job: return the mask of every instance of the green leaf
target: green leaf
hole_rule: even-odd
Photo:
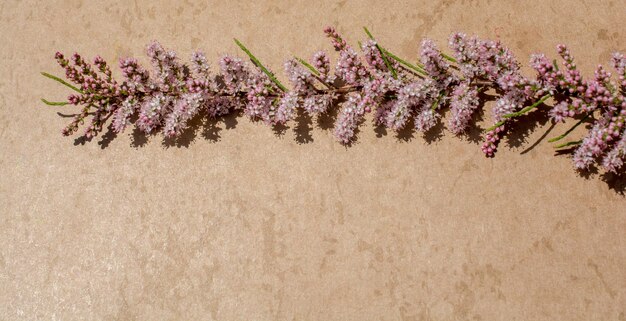
[[[241,42],[236,39],[234,39],[235,43],[245,52],[256,66],[261,69],[276,86],[283,91],[287,91],[287,88],[279,82],[272,72],[271,72],[252,54]]]
[[[457,60],[450,56],[444,53],[441,53],[444,59],[445,59],[451,62],[456,63],[457,63]]]
[[[376,46],[387,67],[390,71],[394,79],[397,79],[397,73],[389,61],[386,54],[385,53],[379,44],[376,41]],[[370,39],[375,41],[375,39],[373,36],[366,27],[362,27]]]
[[[68,102],[55,102],[49,101],[45,99],[42,98],[41,101],[47,105],[52,106],[63,106],[69,104]]]
[[[83,94],[83,92],[81,90],[65,81],[62,79],[53,75],[49,74],[45,72],[41,72],[42,75],[46,77],[56,81],[66,86],[79,93]]]
[[[306,67],[317,76],[321,75],[320,74],[318,70],[314,67],[304,60],[298,57],[295,57],[296,60]]]
[[[569,142],[559,145],[555,146],[556,149],[561,148],[573,146],[580,145],[582,142],[582,140],[578,140],[580,141],[573,141]]]
[[[419,67],[412,64],[395,55],[384,48],[381,49],[385,52],[386,56],[387,55],[401,64],[419,74],[423,75],[427,75],[427,74],[424,70]]]

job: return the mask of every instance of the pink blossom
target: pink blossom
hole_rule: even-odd
[[[366,61],[373,70],[381,72],[387,72],[388,70],[386,65],[380,52],[377,47],[377,43],[371,39],[364,42],[361,47],[363,51],[364,55]]]
[[[169,111],[171,103],[171,98],[167,97],[160,93],[157,94],[147,99],[142,103],[140,110],[139,117],[137,121],[137,127],[146,133],[151,133],[158,127],[161,125],[164,115]]]
[[[247,103],[244,108],[245,114],[254,120],[261,119],[267,124],[273,124],[275,115],[276,107],[274,103],[275,99],[271,94],[270,90],[272,90],[272,84],[268,77],[263,73],[259,71],[258,72],[251,74],[248,79],[248,84]]]
[[[359,96],[357,95],[350,95],[347,102],[345,102],[343,107],[339,113],[334,130],[334,134],[340,143],[345,144],[349,144],[353,138],[358,124],[362,119],[365,112]]]
[[[306,95],[315,92],[315,88],[314,84],[315,80],[311,72],[305,69],[294,59],[290,59],[285,62],[284,66],[286,75],[287,75],[293,87],[293,89],[296,95]]]
[[[397,131],[403,128],[411,115],[417,112],[421,106],[426,106],[430,108],[437,93],[432,80],[426,79],[428,80],[418,80],[407,84],[399,90],[398,98],[386,115],[386,125],[391,128]]]
[[[122,104],[115,112],[113,115],[113,128],[116,133],[121,133],[127,128],[130,123],[130,118],[133,114],[139,108],[136,102],[133,98],[129,97]]]
[[[416,115],[415,120],[415,127],[417,131],[425,133],[433,127],[435,126],[440,116],[435,111],[430,108],[422,108],[422,110]]]
[[[204,99],[202,95],[198,93],[188,93],[179,98],[174,104],[172,112],[167,115],[165,119],[164,134],[168,137],[174,137],[179,135],[186,128],[188,123],[198,112],[204,101]]]
[[[298,106],[298,96],[296,92],[290,91],[283,96],[279,103],[276,113],[275,121],[278,123],[283,124],[290,120],[294,118],[296,113],[296,109]]]
[[[575,113],[574,109],[569,106],[573,106],[572,105],[566,101],[561,101],[554,105],[554,107],[550,110],[549,114],[552,119],[556,122],[565,122],[566,118],[575,116],[576,113]]]
[[[579,169],[587,169],[593,162],[595,157],[599,156],[602,151],[607,147],[607,141],[604,139],[607,128],[607,118],[602,118],[594,124],[594,125],[575,152],[573,156],[574,166]]]
[[[334,95],[330,94],[321,94],[309,96],[304,99],[303,106],[304,110],[311,114],[315,114],[322,113],[326,112],[330,107],[334,99]]]
[[[317,69],[320,74],[320,78],[327,83],[333,83],[335,79],[335,76],[331,74],[330,59],[325,51],[317,51],[313,56],[312,60],[313,62],[313,66]]]
[[[505,129],[504,124],[486,133],[484,141],[481,147],[481,149],[487,157],[493,157],[496,151],[500,140],[500,136],[504,133]]]
[[[122,86],[133,94],[139,91],[147,91],[150,87],[150,80],[148,71],[141,66],[135,58],[124,58],[119,60],[119,65],[123,75],[126,79],[126,83]]]
[[[445,60],[435,44],[432,40],[426,39],[422,42],[421,49],[421,56],[420,60],[429,76],[442,87],[444,88],[453,82],[457,80],[457,77],[450,72],[450,64]]]
[[[455,88],[450,104],[451,116],[449,122],[449,130],[456,135],[459,135],[465,131],[471,119],[472,115],[479,105],[478,92],[474,87],[465,82],[463,82]]]
[[[359,84],[369,74],[356,52],[349,46],[348,46],[339,52],[340,56],[336,66],[336,75],[343,80],[346,84],[354,86]]]
[[[242,91],[247,83],[250,76],[250,72],[247,67],[241,59],[234,57],[227,56],[223,56],[220,60],[219,64],[222,74],[223,80],[225,87],[227,93],[232,94]]]
[[[330,38],[332,42],[334,48],[338,51],[344,50],[347,46],[346,42],[341,37],[334,27],[327,26],[324,30],[326,36]]]
[[[623,166],[623,161],[626,156],[626,133],[622,133],[621,139],[617,142],[611,151],[609,151],[603,159],[602,166],[608,171],[615,173]]]
[[[177,87],[184,86],[189,75],[185,73],[185,70],[179,60],[175,52],[166,50],[156,41],[154,41],[147,46],[147,54],[154,68],[159,86],[166,88]]]

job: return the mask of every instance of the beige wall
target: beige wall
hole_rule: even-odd
[[[626,200],[619,192],[626,183],[613,177],[605,181],[598,173],[584,179],[576,174],[567,156],[556,156],[546,140],[525,154],[519,154],[544,135],[549,123],[517,136],[493,159],[485,159],[476,143],[458,140],[446,131],[441,139],[428,144],[416,132],[408,142],[388,133],[379,138],[369,123],[360,130],[358,144],[346,149],[335,142],[331,132],[318,127],[314,119],[309,131],[294,124],[278,139],[270,129],[242,118],[230,118],[195,128],[184,145],[166,146],[158,136],[137,148],[129,131],[102,147],[100,137],[89,144],[74,146],[74,139],[61,137],[60,130],[69,120],[56,115],[76,108],[42,106],[38,98],[62,99],[70,92],[37,74],[40,70],[63,74],[52,58],[57,49],[69,54],[76,50],[89,57],[99,54],[111,62],[128,53],[145,59],[142,48],[153,38],[187,58],[194,48],[202,48],[215,62],[219,54],[238,51],[231,38],[237,37],[281,75],[282,61],[292,54],[308,57],[316,48],[331,48],[321,31],[326,24],[336,25],[351,42],[364,38],[360,27],[367,24],[381,42],[401,55],[415,59],[421,38],[428,35],[444,46],[449,33],[458,30],[493,38],[499,36],[525,64],[531,52],[542,51],[554,56],[556,43],[567,43],[587,76],[615,50],[626,50],[624,1],[365,1],[318,2],[312,1],[233,3],[190,3],[179,1],[64,1],[1,1],[0,12],[0,320],[132,320],[399,320],[624,320],[626,310]],[[548,136],[562,132],[567,126],[559,125]],[[310,134],[309,142],[296,134]]]

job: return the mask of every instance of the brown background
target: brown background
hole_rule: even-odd
[[[626,220],[623,178],[597,175],[577,176],[567,156],[556,156],[547,141],[520,155],[547,131],[549,122],[504,144],[496,159],[485,159],[476,143],[455,139],[449,133],[429,143],[414,132],[399,140],[393,133],[376,133],[369,123],[360,131],[357,145],[346,149],[335,142],[331,132],[312,124],[292,124],[281,137],[263,125],[232,117],[198,126],[176,145],[154,136],[144,143],[129,131],[107,143],[98,138],[84,146],[60,135],[60,129],[70,120],[55,113],[78,110],[72,107],[46,107],[37,100],[41,97],[59,101],[70,92],[39,75],[39,70],[62,74],[52,58],[55,50],[101,56],[114,63],[123,55],[145,58],[143,48],[153,38],[187,58],[194,48],[202,48],[214,62],[221,53],[238,53],[231,37],[238,37],[268,65],[282,75],[282,60],[292,54],[307,57],[318,48],[331,48],[320,30],[327,24],[335,25],[351,42],[364,38],[360,27],[367,24],[383,44],[405,57],[416,58],[420,40],[427,35],[445,47],[449,33],[459,30],[491,38],[500,37],[526,65],[531,52],[541,51],[555,57],[554,45],[566,42],[588,76],[598,63],[607,63],[612,50],[625,50],[625,1],[385,1],[295,2],[257,1],[249,3],[160,1],[103,3],[94,1],[72,0],[64,1],[0,1],[0,169],[0,319],[171,320],[175,319],[234,320],[625,320],[626,309]],[[547,137],[561,133],[567,126],[559,125]]]

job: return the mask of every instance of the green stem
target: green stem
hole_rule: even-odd
[[[505,123],[505,120],[501,120],[503,121],[498,122],[492,126],[486,129],[487,132],[491,131],[501,126]]]
[[[541,104],[546,100],[552,96],[550,94],[543,96],[541,99],[530,106],[526,107],[519,111],[514,113],[507,114],[501,117],[505,118],[506,119],[500,121],[492,126],[486,129],[486,131],[490,131],[495,129],[495,128],[499,127],[505,123],[507,119],[515,118],[524,114],[535,108]]]
[[[261,69],[276,86],[283,91],[287,91],[287,88],[283,85],[278,80],[274,75],[274,74],[267,69],[245,46],[239,41],[236,39],[234,39],[235,43],[245,52],[256,66]]]
[[[522,115],[526,113],[527,113],[541,104],[546,100],[553,96],[549,94],[548,94],[544,96],[539,100],[533,104],[524,108],[521,110],[517,112],[504,115],[503,118],[514,118]]]
[[[41,72],[42,75],[46,77],[56,81],[70,88],[79,93],[83,94],[83,92],[81,90],[65,81],[62,79],[53,75],[49,74],[45,72]]]
[[[418,73],[419,74],[426,76],[427,74],[424,70],[419,67],[412,64],[400,58],[387,50],[383,48],[382,49],[385,53],[387,55],[397,61],[401,64],[414,71]]]
[[[41,101],[47,105],[52,106],[63,106],[69,104],[68,102],[55,102],[49,101],[45,99],[41,98]]]
[[[580,145],[582,142],[582,140],[578,140],[580,141],[573,141],[562,144],[555,146],[556,149],[561,148],[572,146]]]
[[[576,128],[581,124],[589,117],[590,117],[592,113],[589,113],[586,115],[574,125],[564,133],[547,141],[550,142],[550,143],[558,141],[564,138],[569,134]]]
[[[380,45],[376,42],[376,46],[381,56],[387,67],[390,71],[394,79],[397,79],[397,74],[395,70],[389,61],[386,54],[384,52]],[[362,27],[370,39],[375,41],[375,39],[373,36],[366,27]]]

